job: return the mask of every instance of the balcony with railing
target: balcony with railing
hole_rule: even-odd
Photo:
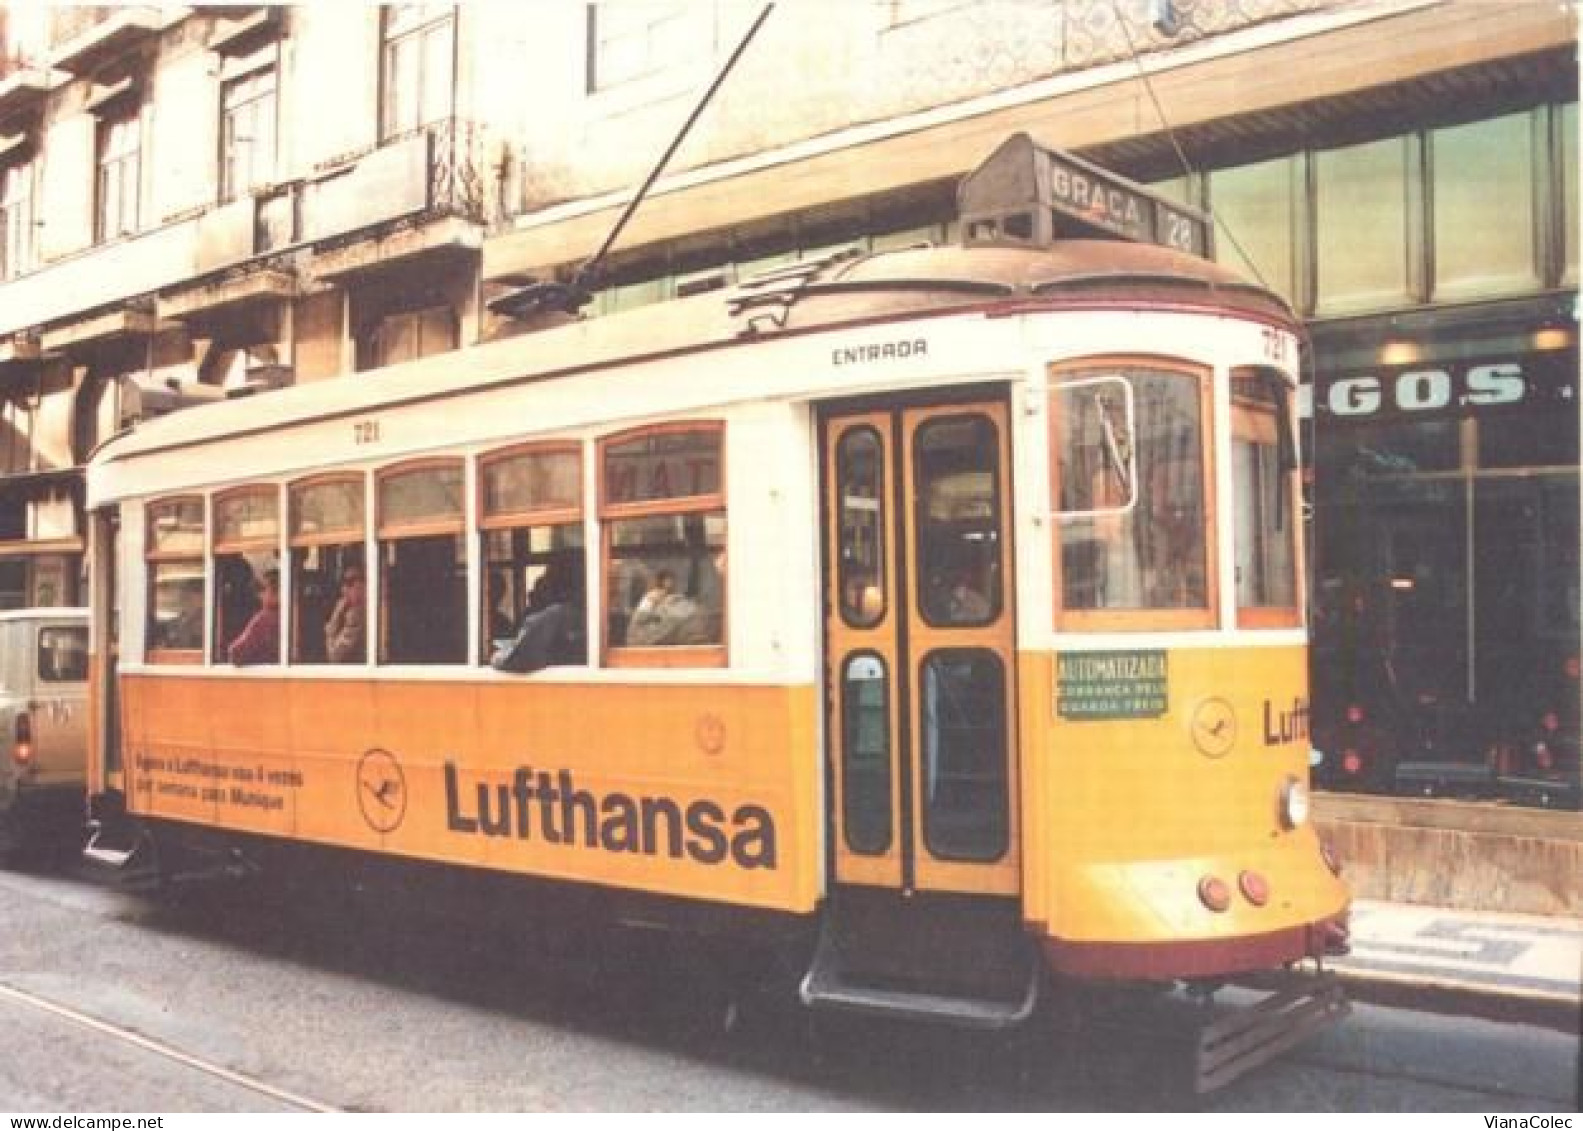
[[[4,284],[5,300],[0,306],[0,336],[61,319],[73,314],[190,283],[208,287],[212,277],[256,275],[277,291],[284,257],[292,256],[314,276],[325,277],[434,250],[454,247],[474,250],[481,244],[487,196],[479,126],[469,120],[447,119],[359,152],[337,156],[298,179],[256,189],[233,201],[190,212],[157,227],[56,260]]]

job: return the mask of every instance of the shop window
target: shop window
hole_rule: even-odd
[[[1540,285],[1535,254],[1535,113],[1521,113],[1430,132],[1434,265],[1433,298],[1442,300],[1534,290]]]
[[[205,524],[203,499],[195,496],[153,502],[146,507],[146,565],[148,572],[146,638],[146,658],[152,662],[174,662],[197,663],[202,662],[205,625]]]
[[[1057,514],[1058,618],[1061,627],[1135,628],[1208,627],[1214,625],[1214,572],[1208,537],[1208,373],[1198,370],[1170,369],[1139,362],[1074,368],[1057,373],[1051,394],[1052,494]]]
[[[13,278],[31,268],[34,243],[35,209],[33,191],[34,164],[30,161],[13,161],[0,167],[0,280]]]
[[[226,82],[222,89],[221,134],[221,199],[229,202],[251,189],[270,183],[274,175],[277,119],[277,72],[272,65]]]
[[[392,664],[459,664],[467,662],[467,563],[464,539],[464,472],[461,460],[442,460],[398,467],[380,473],[377,486],[380,569],[379,586],[380,660]]]
[[[1411,299],[1408,235],[1410,162],[1416,142],[1404,136],[1315,154],[1318,300],[1319,312],[1325,314],[1402,305]]]
[[[360,664],[367,659],[368,587],[364,553],[365,525],[364,477],[354,474],[315,479],[292,485],[289,495],[289,537],[291,568],[292,620],[290,652],[293,662],[309,664],[329,663]]]
[[[280,643],[279,492],[272,487],[246,488],[216,496],[214,503],[214,662],[243,665],[280,663]]]
[[[1403,417],[1361,424],[1343,423],[1321,415],[1317,426],[1320,438],[1315,450],[1316,475],[1334,489],[1350,484],[1359,485],[1371,479],[1457,469],[1461,463],[1461,425],[1457,419],[1443,416],[1424,420]]]
[[[1299,302],[1296,281],[1296,242],[1301,158],[1290,156],[1267,162],[1216,171],[1210,175],[1211,199],[1220,234],[1216,242],[1217,259],[1252,280],[1259,281],[1295,305]]]
[[[382,92],[380,114],[381,140],[387,140],[453,116],[454,96],[455,6],[450,4],[401,3],[382,6]]]
[[[1232,373],[1232,456],[1235,545],[1235,583],[1239,625],[1248,627],[1300,624],[1296,539],[1298,529],[1295,449],[1290,391],[1280,375],[1255,369]]]
[[[498,659],[498,666],[530,669],[556,664],[580,664],[586,662],[586,583],[582,509],[582,452],[577,444],[546,444],[494,454],[481,458],[479,469],[481,497],[479,522],[484,560],[482,660]],[[548,623],[553,617],[553,632],[534,633],[529,617]]]
[[[141,148],[141,109],[135,103],[118,117],[106,117],[100,120],[98,127],[96,169],[95,222],[95,242],[103,242],[138,230],[140,219]]]
[[[722,472],[724,426],[709,423],[662,426],[609,438],[600,444],[601,486],[600,517],[604,532],[607,660],[612,664],[725,664],[726,514]]]

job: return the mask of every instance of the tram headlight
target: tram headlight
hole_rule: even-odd
[[[1295,830],[1307,822],[1310,810],[1310,798],[1308,787],[1295,777],[1287,777],[1280,788],[1278,811],[1281,823],[1287,830]]]

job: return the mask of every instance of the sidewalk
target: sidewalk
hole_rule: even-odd
[[[1583,1012],[1583,919],[1468,911],[1420,905],[1360,900],[1353,903],[1351,955],[1326,962],[1347,983],[1350,995],[1359,1000],[1385,1000],[1401,1004],[1556,1024],[1576,1032]]]

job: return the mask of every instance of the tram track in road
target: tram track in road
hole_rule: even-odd
[[[289,1091],[182,1050],[166,1043],[10,985],[0,981],[0,1000],[44,1013],[86,1029],[100,1036],[157,1056],[244,1090],[267,1098],[297,1111],[320,1113],[337,1113],[342,1109]]]

